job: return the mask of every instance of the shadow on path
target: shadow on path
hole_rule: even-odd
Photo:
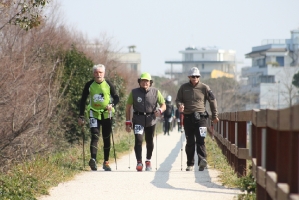
[[[167,183],[168,182],[170,173],[189,173],[187,172],[171,172],[170,170],[177,157],[180,156],[181,148],[181,140],[179,140],[168,156],[160,166],[156,172],[155,171],[155,176],[154,178],[151,182],[155,187],[169,189],[179,190],[190,191],[200,192],[219,193],[223,193],[221,192],[202,190],[197,190],[185,188],[181,188],[175,187]],[[198,166],[197,165],[194,169],[194,182],[206,187],[209,188],[228,189],[223,186],[216,184],[211,181],[211,178],[206,168],[204,171],[199,172],[198,170]],[[232,191],[231,193],[225,192],[227,194],[234,194],[236,193]],[[184,150],[182,155],[186,157],[185,152]],[[185,140],[184,134],[183,137],[183,144]],[[194,163],[197,163],[196,159]],[[181,170],[185,170],[184,168]]]

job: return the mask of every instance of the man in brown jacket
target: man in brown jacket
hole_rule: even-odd
[[[184,127],[185,131],[186,143],[185,149],[187,157],[187,166],[186,171],[192,171],[194,164],[195,144],[198,157],[198,161],[199,171],[203,171],[207,164],[206,156],[207,157],[205,145],[205,138],[207,134],[207,122],[208,114],[206,110],[206,101],[208,101],[210,105],[212,116],[213,123],[217,123],[219,121],[217,113],[217,104],[216,99],[208,85],[200,82],[200,73],[198,68],[194,67],[190,69],[188,75],[189,81],[181,86],[178,91],[176,101],[177,106],[179,109],[179,111],[184,113]]]

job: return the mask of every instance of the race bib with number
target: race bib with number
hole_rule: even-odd
[[[94,127],[98,127],[97,123],[97,119],[93,118],[88,119],[90,120],[90,128]]]
[[[201,137],[206,137],[207,133],[207,127],[199,127],[199,130]]]
[[[134,128],[134,134],[143,134],[144,128],[143,126],[139,125],[135,125]]]

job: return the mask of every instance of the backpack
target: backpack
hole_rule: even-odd
[[[172,116],[172,113],[173,105],[169,104],[166,104],[166,110],[164,112],[164,117],[167,117],[168,118]]]

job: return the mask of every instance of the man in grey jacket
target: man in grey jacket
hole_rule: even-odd
[[[186,144],[185,149],[187,157],[187,166],[186,171],[192,171],[194,164],[195,144],[198,157],[198,161],[199,171],[203,171],[207,165],[207,161],[206,159],[207,155],[205,145],[205,138],[207,134],[207,122],[208,114],[206,110],[206,101],[208,101],[210,105],[212,116],[213,123],[217,123],[219,121],[217,111],[217,104],[216,99],[209,86],[205,84],[200,82],[200,73],[198,68],[194,67],[190,69],[188,75],[189,81],[181,86],[178,91],[176,101],[177,106],[180,112],[183,112],[184,116],[184,125],[186,140]]]

